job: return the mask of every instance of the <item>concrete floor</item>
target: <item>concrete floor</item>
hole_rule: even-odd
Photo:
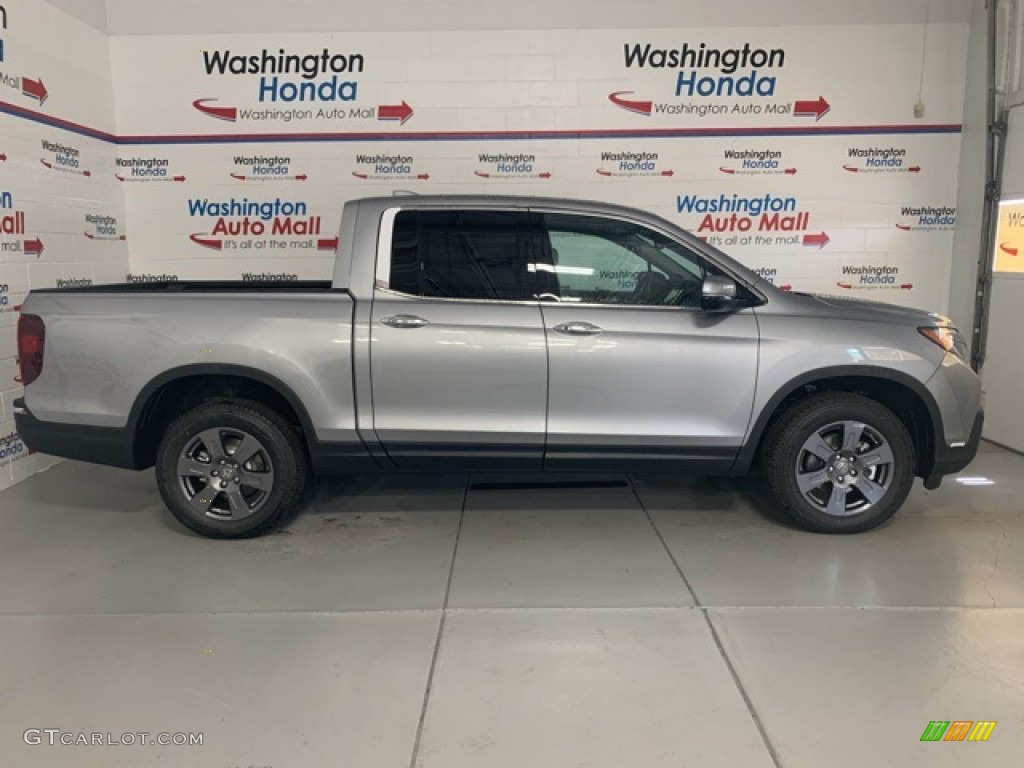
[[[483,477],[418,476],[323,481],[305,512],[284,532],[246,542],[214,542],[187,534],[162,508],[151,475],[66,463],[0,494],[0,765],[27,767],[231,766],[395,768],[774,766],[801,768],[1022,765],[1024,744],[1024,458],[987,446],[966,474],[991,478],[994,485],[947,484],[935,493],[916,487],[906,507],[883,529],[853,537],[816,536],[789,529],[757,512],[754,487],[717,480],[606,477],[591,487],[477,488]],[[29,746],[22,737],[29,727],[75,733],[202,732],[202,746]],[[929,720],[996,720],[998,724],[987,743],[920,743]]]

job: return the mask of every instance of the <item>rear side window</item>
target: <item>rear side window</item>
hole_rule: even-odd
[[[391,290],[416,296],[441,298],[519,301],[533,299],[532,276],[526,232],[528,214],[504,211],[453,210],[449,211],[400,211],[394,220],[389,286]]]

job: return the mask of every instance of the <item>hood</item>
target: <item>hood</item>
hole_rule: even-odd
[[[820,294],[798,294],[817,304],[847,312],[853,317],[871,320],[922,325],[951,326],[952,322],[945,316],[919,309],[903,307],[876,301]]]

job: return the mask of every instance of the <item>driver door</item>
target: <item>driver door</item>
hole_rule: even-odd
[[[714,315],[700,310],[700,287],[710,265],[685,246],[640,223],[607,217],[551,212],[538,215],[537,268],[554,274],[553,297],[541,304],[548,345],[549,378],[546,467],[569,469],[591,468],[602,459],[610,470],[621,470],[634,462],[651,469],[685,460],[690,468],[707,472],[727,470],[740,447],[751,416],[758,354],[758,329],[752,309]]]

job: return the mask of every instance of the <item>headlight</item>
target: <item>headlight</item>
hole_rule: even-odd
[[[954,354],[962,360],[966,360],[967,354],[967,347],[966,340],[954,326],[926,326],[917,328],[921,334],[947,352]]]

